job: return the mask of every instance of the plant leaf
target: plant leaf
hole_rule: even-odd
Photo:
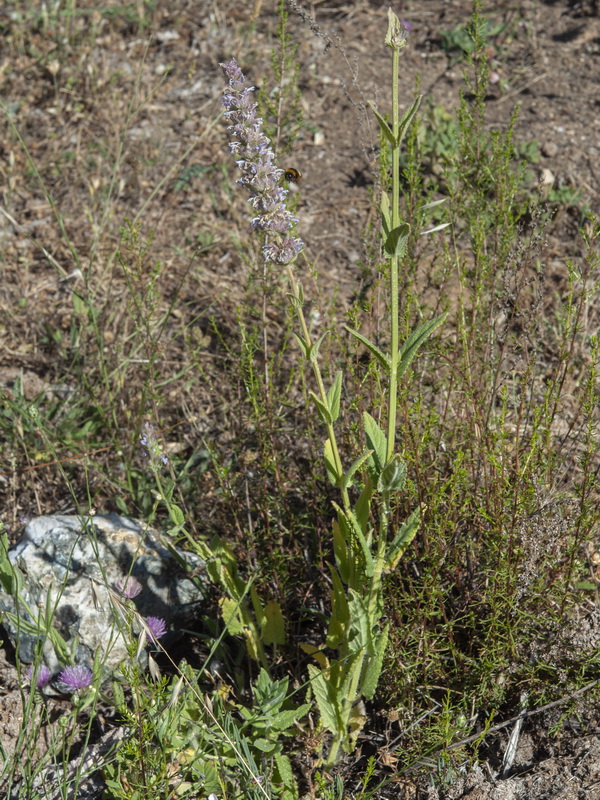
[[[302,307],[302,303],[300,299],[298,297],[291,293],[286,293],[286,296],[289,300],[292,305],[297,309],[303,308]]]
[[[398,367],[397,376],[399,380],[402,377],[408,368],[421,346],[426,340],[445,320],[448,313],[444,312],[428,322],[425,322],[418,326],[408,338],[399,351],[398,358]]]
[[[334,381],[327,394],[327,399],[332,423],[338,419],[340,411],[340,403],[343,373],[340,369],[336,374]]]
[[[323,726],[332,733],[340,735],[346,733],[340,717],[340,700],[334,687],[331,682],[326,677],[323,671],[309,663],[308,668],[310,682],[314,693]]]
[[[417,508],[403,524],[396,534],[387,551],[384,563],[384,571],[392,571],[397,565],[400,559],[414,538],[420,527],[422,509]]]
[[[311,398],[316,406],[320,416],[322,420],[325,424],[332,424],[332,416],[329,409],[327,405],[320,400],[313,391],[309,392]]]
[[[388,193],[383,192],[381,198],[380,208],[382,220],[383,237],[385,242],[390,232],[392,226],[391,217],[391,211]]]
[[[336,503],[332,503],[338,514],[338,519],[342,531],[347,533],[347,540],[352,540],[352,538],[358,541],[363,554],[364,563],[363,568],[367,576],[370,577],[374,574],[374,561],[366,538],[352,511],[343,511]]]
[[[378,685],[383,663],[386,648],[387,648],[389,632],[389,623],[377,637],[374,644],[375,650],[374,656],[370,658],[365,666],[361,684],[361,694],[368,700],[373,698]]]
[[[373,495],[373,483],[369,475],[367,477],[366,482],[354,508],[354,513],[362,531],[366,534],[369,522],[370,506]]]
[[[363,412],[363,426],[367,442],[367,446],[372,452],[372,456],[369,460],[378,477],[382,470],[386,462],[387,450],[387,438],[383,431],[373,417],[367,412]]]
[[[0,540],[0,584],[5,592],[10,596],[17,597],[23,586],[24,579],[22,573],[16,565],[13,565],[8,556],[9,543],[8,542],[8,537],[6,533],[2,533]]]
[[[322,649],[311,644],[305,643],[300,643],[300,649],[308,655],[312,656],[322,668],[324,670],[328,670],[330,665],[328,657],[323,653]]]
[[[289,757],[279,752],[274,752],[275,770],[272,781],[276,784],[281,784],[281,789],[278,785],[277,794],[282,796],[282,800],[298,800],[299,794],[298,787],[293,772],[291,763]]]
[[[408,236],[410,232],[410,226],[404,222],[391,230],[386,239],[384,245],[384,253],[389,257],[403,258],[407,248]]]
[[[294,332],[292,332],[294,337],[299,345],[302,351],[305,358],[308,359],[309,355],[309,349],[307,345],[303,339]]]
[[[371,632],[376,620],[369,620],[368,605],[367,600],[359,595],[356,591],[351,588],[348,591],[349,598],[348,602],[350,617],[350,627],[348,635],[348,645],[351,653],[356,653],[364,650],[366,655],[372,654],[372,636]]]
[[[407,110],[400,121],[397,139],[394,143],[396,147],[399,146],[403,140],[408,130],[408,128],[412,122],[419,108],[422,98],[420,94]]]
[[[334,553],[337,567],[343,581],[348,584],[350,573],[350,566],[348,558],[348,548],[344,537],[341,530],[340,525],[337,520],[333,520],[332,529]]]
[[[331,615],[326,642],[326,646],[332,648],[337,648],[344,639],[350,618],[348,602],[342,581],[336,569],[330,564],[328,564],[331,575],[333,587],[331,593]]]
[[[342,476],[338,475],[330,439],[328,438],[325,443],[324,448],[324,457],[327,473],[331,483],[337,487]]]
[[[227,630],[230,635],[237,635],[241,634],[243,630],[243,626],[238,612],[239,608],[238,603],[227,597],[222,597],[219,602],[222,617]]]
[[[369,104],[378,122],[381,133],[384,135],[390,145],[394,147],[396,143],[393,133],[388,123],[379,113],[376,109],[373,103],[369,100]]]
[[[377,482],[377,491],[382,492],[401,491],[404,486],[406,474],[406,466],[399,454],[394,454],[379,475]]]
[[[349,489],[352,485],[352,479],[354,475],[357,471],[362,466],[364,462],[368,460],[372,453],[372,451],[368,451],[356,459],[347,471],[344,476],[343,484],[344,488]]]
[[[264,622],[262,630],[262,640],[264,644],[268,646],[273,644],[284,645],[286,640],[285,631],[285,621],[279,603],[272,600],[267,602],[264,609]]]
[[[347,331],[351,334],[369,349],[371,353],[375,356],[387,373],[390,373],[390,362],[389,357],[383,354],[376,345],[372,343],[369,339],[353,329],[345,325],[344,326]]]
[[[315,341],[309,351],[308,356],[309,360],[313,363],[317,362],[320,347],[322,343],[328,332],[326,331]]]

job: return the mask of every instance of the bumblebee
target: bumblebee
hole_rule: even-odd
[[[284,176],[285,180],[289,182],[297,183],[302,180],[302,175],[300,171],[293,167],[291,168],[287,168],[284,172]]]

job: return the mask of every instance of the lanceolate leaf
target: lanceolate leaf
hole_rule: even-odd
[[[338,419],[340,411],[340,403],[342,384],[343,374],[341,370],[336,373],[334,381],[327,394],[327,398],[332,422],[334,422]]]
[[[338,521],[334,520],[332,524],[333,544],[336,564],[342,579],[347,584],[350,576],[350,565],[348,555],[348,547],[339,525]]]
[[[333,585],[331,593],[332,609],[326,642],[326,646],[332,648],[337,648],[345,637],[350,617],[348,604],[342,581],[337,571],[330,563],[329,566]]]
[[[337,471],[331,442],[328,437],[325,443],[324,448],[324,457],[327,473],[330,480],[333,485],[338,485],[339,481],[341,477]]]
[[[367,476],[366,482],[354,508],[354,514],[361,529],[365,535],[369,524],[370,507],[373,494],[373,483],[370,477]]]
[[[364,571],[368,577],[372,576],[374,572],[374,562],[369,545],[358,522],[351,511],[347,512],[343,511],[337,504],[333,503],[338,515],[338,521],[350,538],[358,540],[364,559]]]
[[[357,592],[350,588],[348,592],[349,596],[350,630],[348,637],[348,643],[350,652],[354,653],[364,649],[366,655],[372,655],[371,631],[376,621],[369,619],[368,608],[368,603]]]
[[[293,331],[293,335],[300,347],[302,351],[305,358],[308,359],[309,353],[309,349],[304,340]]]
[[[402,118],[400,122],[397,140],[395,144],[399,146],[403,140],[417,112],[423,96],[419,95],[407,110]]]
[[[373,103],[369,102],[369,104],[378,122],[380,130],[383,134],[391,146],[394,147],[395,143],[395,139],[392,131],[388,123],[378,112],[374,107]]]
[[[274,778],[276,783],[281,782],[283,789],[278,791],[278,794],[282,795],[283,800],[297,800],[299,793],[297,784],[293,774],[292,766],[288,756],[275,751],[274,756],[276,768]]]
[[[370,350],[370,352],[374,355],[385,370],[389,373],[390,369],[390,364],[389,357],[383,354],[376,345],[371,342],[371,341],[361,334],[348,326],[344,325],[347,331],[350,333]]]
[[[348,489],[352,484],[352,480],[354,475],[357,471],[371,455],[373,451],[368,451],[356,459],[347,471],[344,476],[344,488]]]
[[[310,391],[310,396],[317,408],[322,421],[329,425],[332,421],[332,417],[329,408],[316,396],[314,392]]]
[[[317,361],[320,347],[324,339],[328,332],[325,332],[315,341],[309,351],[308,356],[309,360],[313,363]]]
[[[386,436],[373,417],[367,412],[363,412],[363,425],[367,441],[367,445],[372,452],[372,460],[376,473],[379,474],[385,465],[387,452],[387,440]]]
[[[392,227],[391,216],[391,209],[388,194],[384,191],[382,194],[380,207],[382,219],[383,238],[386,239],[389,234]]]
[[[393,570],[419,530],[421,517],[421,511],[418,507],[403,524],[398,531],[387,551],[384,564],[384,570],[389,571]]]
[[[340,700],[334,686],[327,679],[324,673],[316,666],[309,664],[308,669],[310,681],[315,697],[323,725],[328,730],[333,734],[345,732],[340,717]]]
[[[385,653],[387,647],[389,631],[389,623],[375,641],[375,653],[373,657],[369,659],[364,669],[361,689],[363,696],[367,699],[372,699],[374,695],[378,685]]]
[[[398,368],[397,375],[399,380],[403,376],[421,346],[426,340],[443,322],[448,314],[444,312],[428,322],[422,323],[409,337],[399,351],[398,358]]]

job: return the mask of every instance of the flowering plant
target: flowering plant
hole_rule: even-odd
[[[256,116],[257,104],[254,100],[254,88],[250,84],[233,58],[228,64],[220,64],[229,80],[229,89],[223,96],[223,106],[227,109],[224,114],[232,123],[228,129],[234,138],[230,144],[230,150],[239,157],[237,163],[243,174],[238,183],[250,189],[250,203],[257,214],[252,220],[253,227],[265,233],[267,240],[263,247],[264,260],[284,265],[293,261],[304,246],[302,241],[291,234],[298,220],[292,217],[286,206],[287,190],[277,184],[285,171],[274,166],[274,153],[264,132],[262,119]]]
[[[388,626],[383,624],[383,574],[394,569],[421,525],[422,509],[418,509],[394,532],[391,523],[396,497],[404,488],[406,467],[395,447],[398,384],[423,343],[445,319],[444,314],[419,326],[401,347],[399,339],[399,264],[406,250],[410,226],[399,218],[400,184],[399,156],[401,143],[418,110],[420,98],[415,101],[400,120],[398,104],[399,53],[406,45],[407,30],[390,9],[386,45],[392,49],[392,126],[373,108],[384,141],[390,146],[392,155],[392,192],[381,194],[381,220],[383,252],[388,262],[390,301],[390,351],[386,353],[358,331],[346,328],[373,356],[388,387],[387,424],[383,428],[375,417],[366,412],[362,415],[365,448],[347,469],[343,465],[334,427],[340,415],[344,374],[340,370],[327,390],[318,363],[319,348],[325,334],[313,341],[303,311],[304,297],[301,285],[296,279],[292,265],[303,243],[289,234],[296,222],[285,208],[285,191],[276,184],[281,172],[273,165],[273,152],[262,130],[262,120],[258,119],[250,85],[234,60],[222,66],[229,79],[229,89],[222,100],[235,138],[230,149],[238,155],[242,177],[238,182],[251,189],[250,203],[259,212],[251,224],[269,237],[263,250],[266,259],[285,265],[290,288],[289,294],[301,331],[296,338],[314,373],[318,391],[310,396],[327,431],[324,447],[325,468],[331,481],[341,492],[341,504],[334,504],[337,516],[333,524],[332,541],[335,564],[329,564],[331,579],[331,612],[325,646],[336,651],[336,659],[326,658],[322,646],[304,645],[305,652],[313,656],[316,663],[309,665],[309,677],[324,728],[333,735],[325,765],[332,766],[342,750],[350,753],[366,720],[363,700],[372,698],[377,687],[388,639]],[[356,500],[351,500],[351,490],[356,486]]]

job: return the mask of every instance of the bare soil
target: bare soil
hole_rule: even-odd
[[[210,318],[214,315],[223,327],[235,327],[235,311],[247,284],[246,269],[234,242],[247,234],[246,199],[230,194],[234,169],[219,105],[224,80],[218,64],[235,56],[250,79],[259,86],[270,81],[269,61],[278,19],[271,2],[177,1],[156,4],[141,26],[119,6],[104,14],[105,5],[91,1],[84,12],[56,26],[13,4],[0,8],[0,95],[6,108],[0,152],[3,206],[19,227],[0,215],[0,386],[9,392],[21,380],[26,401],[41,395],[68,397],[72,387],[58,383],[73,326],[71,289],[85,278],[116,341],[131,332],[121,297],[123,280],[115,269],[115,251],[125,219],[140,221],[143,233],[153,231],[152,259],[163,263],[161,291],[175,305],[163,358],[172,372],[193,368],[187,348],[191,320],[195,341],[204,338],[214,361],[204,367],[204,387],[186,377],[172,384],[167,401],[188,411],[185,425],[173,414],[180,442],[187,444],[206,434],[223,433],[223,419],[236,401],[236,388],[227,388]],[[292,38],[297,42],[304,125],[287,161],[304,174],[299,190],[299,231],[318,272],[315,291],[344,305],[361,287],[361,264],[365,254],[360,234],[371,220],[377,133],[366,103],[372,99],[384,113],[388,110],[389,56],[383,44],[387,21],[387,2],[317,2],[290,8]],[[489,43],[492,72],[487,101],[490,127],[505,127],[515,104],[520,104],[517,140],[539,142],[538,181],[582,190],[579,203],[561,206],[547,234],[549,244],[544,256],[558,292],[565,286],[566,260],[581,258],[581,205],[599,210],[600,100],[600,20],[595,2],[504,0],[489,5],[489,16],[507,27]],[[511,771],[497,779],[512,726],[489,736],[487,762],[445,786],[434,763],[430,780],[402,777],[383,790],[381,796],[449,800],[459,798],[592,800],[600,797],[600,716],[584,695],[574,700],[566,723],[557,726],[562,707],[525,720]],[[405,0],[394,8],[413,28],[403,59],[402,107],[410,103],[418,74],[421,94],[450,110],[458,106],[464,62],[442,49],[441,31],[466,23],[472,10],[468,0]],[[5,525],[14,541],[23,515],[70,510],[59,476],[37,465],[34,453],[0,455],[0,487]],[[0,734],[6,744],[14,730],[16,686],[4,663],[2,683],[6,693],[0,705]],[[84,278],[77,268],[69,239],[79,254]],[[96,498],[103,499],[103,482],[98,478]]]

